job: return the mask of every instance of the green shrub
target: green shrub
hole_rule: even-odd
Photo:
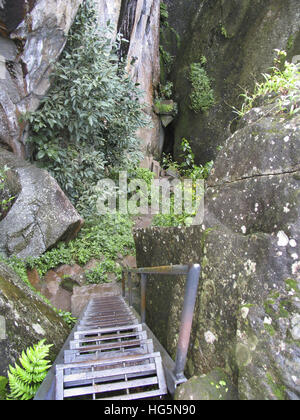
[[[119,253],[124,254],[134,253],[134,243],[131,230],[133,221],[126,215],[117,214],[113,215],[108,214],[92,219],[88,219],[79,233],[78,237],[67,244],[61,243],[55,248],[48,251],[37,258],[28,258],[26,261],[31,268],[36,268],[42,277],[47,271],[56,267],[61,264],[71,264],[76,262],[81,265],[85,265],[89,261],[94,258],[98,259],[100,255],[110,259],[116,259]]]
[[[208,178],[213,165],[213,161],[208,162],[204,165],[196,165],[193,157],[195,157],[189,142],[186,138],[182,138],[181,147],[182,152],[180,156],[182,160],[182,163],[174,162],[170,155],[164,155],[162,159],[162,166],[166,169],[171,169],[175,172],[182,178],[187,178],[192,180],[192,197],[194,201],[196,198],[196,194],[195,189],[197,180],[204,180]],[[192,223],[193,219],[196,215],[196,212],[191,214],[186,212],[184,208],[181,214],[175,214],[174,194],[171,194],[170,201],[170,214],[158,214],[154,216],[152,225],[165,227],[178,226],[188,226]]]
[[[98,264],[94,269],[90,270],[85,273],[88,283],[95,284],[106,283],[110,282],[110,280],[108,276],[108,273],[113,273],[116,275],[116,279],[119,280],[121,279],[122,268],[114,261],[109,259],[106,260]]]
[[[71,31],[60,61],[55,67],[51,88],[48,94],[44,99],[39,110],[27,116],[31,124],[31,135],[29,141],[33,147],[33,157],[54,176],[77,208],[85,216],[94,212],[97,197],[95,186],[100,179],[107,177],[111,167],[121,168],[133,163],[137,165],[142,156],[139,150],[140,141],[136,136],[137,129],[147,125],[147,119],[142,109],[141,92],[126,72],[124,63],[119,62],[117,52],[121,39],[112,44],[110,29],[100,32],[96,23],[93,1],[87,0],[82,5]]]

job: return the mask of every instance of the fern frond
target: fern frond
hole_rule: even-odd
[[[20,359],[20,362],[25,370],[29,372],[33,372],[34,370],[34,366],[32,364],[30,360],[27,356],[23,350],[22,355]]]
[[[15,364],[14,375],[14,376],[23,381],[24,383],[29,384],[31,383],[33,378],[33,374],[25,369],[22,369],[20,366],[16,365]]]
[[[35,394],[37,389],[37,385],[33,385],[25,384],[22,380],[15,376],[8,372],[9,384],[11,392],[9,396],[9,398],[14,399],[29,400],[33,398]]]
[[[45,340],[41,340],[39,343],[23,352],[19,360],[22,367],[16,364],[13,366],[9,365],[8,378],[11,392],[7,399],[12,399],[29,400],[33,398],[37,390],[47,375],[47,371],[51,366],[50,361],[45,359],[49,354],[49,350],[52,345],[45,345]]]

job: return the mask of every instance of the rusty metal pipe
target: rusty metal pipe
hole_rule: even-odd
[[[141,322],[144,323],[146,322],[146,291],[147,275],[145,274],[141,274]]]
[[[193,264],[189,268],[185,290],[184,302],[181,319],[181,323],[178,342],[175,365],[175,369],[174,374],[178,380],[184,377],[184,372],[186,361],[189,344],[193,318],[194,311],[196,300],[200,274],[201,270],[201,266],[198,264]]]
[[[150,274],[171,275],[185,275],[188,273],[189,269],[189,265],[171,265],[169,266],[150,267],[140,268],[133,268],[128,270],[128,272],[142,274]]]
[[[129,297],[128,296],[129,303],[130,308],[132,305],[132,279],[131,272],[128,272],[128,289]]]
[[[125,298],[126,293],[125,282],[126,284],[125,279],[125,273],[126,272],[122,271],[122,297]]]

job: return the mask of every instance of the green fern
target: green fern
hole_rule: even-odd
[[[47,371],[51,366],[50,361],[45,359],[49,354],[49,350],[52,345],[45,345],[45,340],[42,340],[31,348],[29,348],[25,351],[23,351],[19,361],[22,366],[15,364],[15,367],[9,366],[8,377],[10,390],[11,392],[7,399],[31,400],[34,397],[40,385],[47,375]]]

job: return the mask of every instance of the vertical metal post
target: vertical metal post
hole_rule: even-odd
[[[122,295],[124,299],[126,294],[125,281],[125,273],[126,272],[122,271]]]
[[[128,298],[129,302],[129,306],[132,306],[132,277],[131,272],[128,272],[128,291],[129,295]]]
[[[185,292],[184,302],[181,319],[181,323],[178,342],[175,365],[175,370],[174,372],[177,379],[180,379],[184,377],[184,372],[189,344],[194,310],[196,300],[200,274],[201,268],[200,264],[195,264],[190,266],[187,277]]]
[[[147,275],[145,274],[141,274],[141,322],[144,323],[145,323],[146,319],[146,291]]]

